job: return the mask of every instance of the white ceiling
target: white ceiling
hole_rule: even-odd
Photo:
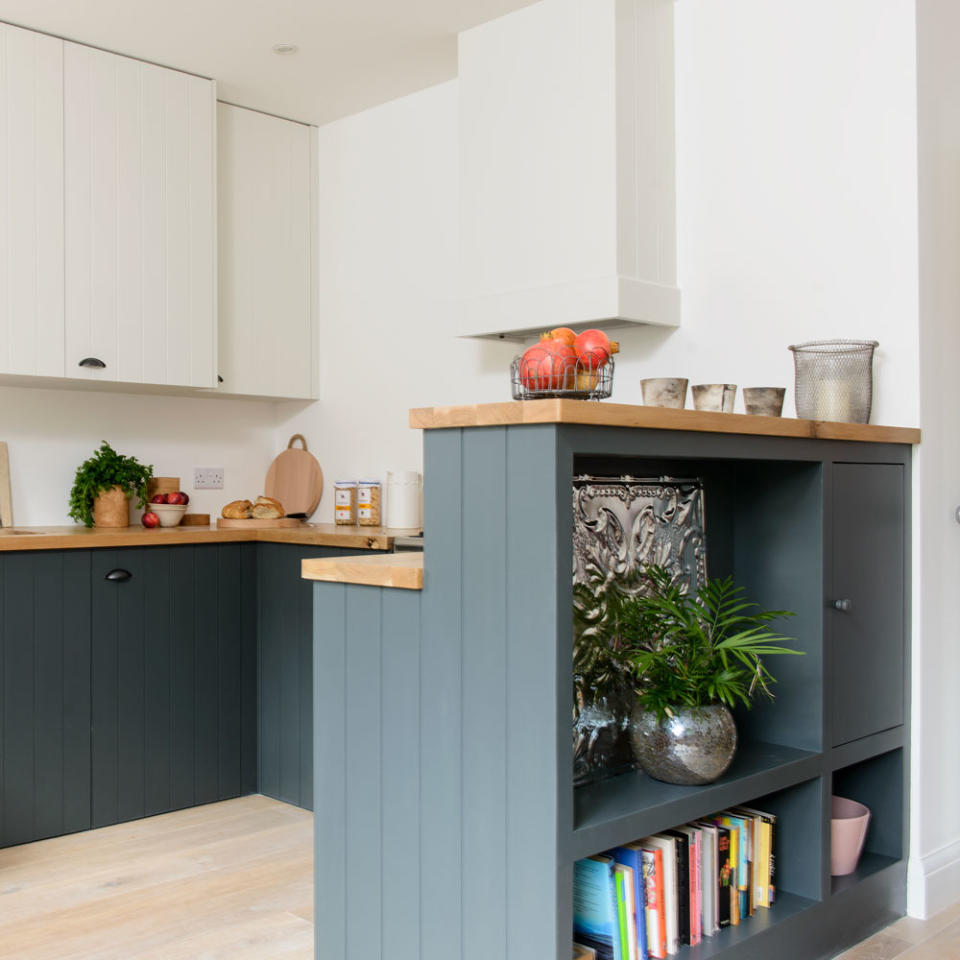
[[[456,33],[527,5],[534,0],[161,0],[0,0],[0,20],[217,79],[220,99],[307,122],[323,123],[451,78],[456,74]],[[297,44],[298,53],[279,57],[270,48],[280,42]]]

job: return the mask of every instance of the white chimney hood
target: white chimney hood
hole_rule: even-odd
[[[677,326],[680,321],[680,292],[676,284],[673,0],[544,0],[459,35],[459,121],[463,311],[461,330],[463,336],[522,339],[556,326],[614,326],[637,323]]]

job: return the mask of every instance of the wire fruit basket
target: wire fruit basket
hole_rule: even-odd
[[[516,356],[511,364],[511,387],[513,400],[526,400],[552,398],[560,398],[586,400],[599,400],[609,398],[612,394],[614,370],[614,362],[612,358],[600,367],[594,367],[580,360],[567,361],[547,356],[525,361],[523,356]]]

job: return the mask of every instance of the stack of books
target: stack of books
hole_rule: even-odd
[[[574,960],[658,960],[675,954],[684,946],[695,945],[729,925],[736,925],[774,902],[774,816],[751,808],[736,807],[576,862],[574,880]]]

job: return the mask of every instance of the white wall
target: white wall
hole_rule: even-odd
[[[956,799],[960,792],[960,767],[956,742],[960,719],[957,679],[960,674],[960,632],[957,625],[956,585],[960,582],[960,528],[953,515],[960,502],[960,451],[956,427],[960,398],[957,364],[960,356],[960,116],[960,67],[955,42],[960,33],[960,7],[955,0],[918,0],[920,224],[920,422],[924,433],[915,471],[915,565],[916,571],[913,693],[912,824],[909,901],[911,915],[930,916],[960,898],[960,831]]]
[[[804,340],[840,337],[878,340],[873,422],[914,426],[918,422],[914,13],[912,0],[809,0],[794,3],[763,0],[684,0],[676,5],[679,283],[683,297],[682,326],[676,333],[650,328],[622,333],[623,356],[617,358],[615,400],[640,402],[639,378],[654,376],[688,377],[691,382],[729,382],[744,386],[787,386],[786,414],[793,416],[793,357],[786,347]]]
[[[278,444],[294,432],[303,432],[325,471],[325,492],[315,520],[333,520],[332,492],[335,479],[383,479],[387,470],[422,469],[422,436],[407,426],[410,407],[509,399],[507,366],[514,350],[509,346],[457,340],[458,240],[457,136],[457,90],[453,81],[320,128],[319,165],[321,402],[305,409],[281,404]]]
[[[106,439],[117,451],[154,465],[156,475],[180,477],[183,489],[191,495],[191,511],[218,514],[221,506],[232,499],[259,495],[274,448],[275,411],[272,404],[248,401],[134,395],[130,394],[0,387],[0,438],[9,444],[14,517],[17,526],[73,523],[67,515],[69,493],[76,468]],[[219,491],[192,491],[192,472],[194,466],[224,466],[225,488]]]

